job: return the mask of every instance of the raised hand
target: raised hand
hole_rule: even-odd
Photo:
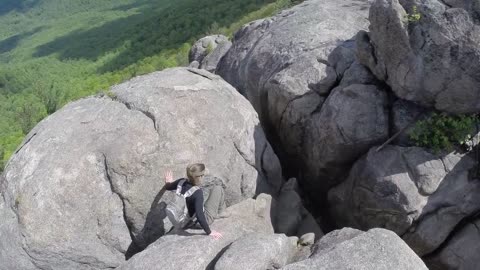
[[[223,236],[220,232],[213,230],[212,230],[210,234],[210,236],[214,238],[216,240],[217,240],[223,237]]]
[[[167,170],[169,171],[166,171],[164,175],[166,183],[170,183],[173,182],[173,175],[171,170]]]

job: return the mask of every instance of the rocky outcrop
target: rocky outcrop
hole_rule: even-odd
[[[480,218],[468,223],[456,233],[440,251],[433,255],[426,258],[427,264],[431,270],[454,269],[462,270],[477,269],[478,267],[478,254],[480,254]]]
[[[376,146],[414,121],[426,111],[415,103],[451,112],[475,112],[479,110],[478,86],[480,81],[478,63],[480,7],[475,1],[405,0],[376,0],[370,14],[370,33],[365,32],[369,23],[366,18],[372,0],[309,0],[271,18],[252,22],[236,32],[233,46],[224,36],[212,36],[199,40],[190,51],[191,66],[202,68],[176,68],[141,76],[113,87],[108,96],[89,97],[69,104],[34,128],[13,156],[0,179],[0,269],[218,269],[427,269],[417,255],[424,257],[432,269],[473,269],[477,264],[480,199],[480,182],[470,174],[477,162],[469,155],[460,153],[433,154],[419,147],[386,146],[378,151]],[[223,238],[216,240],[195,229],[164,235],[171,225],[165,218],[164,209],[172,194],[164,190],[163,173],[170,168],[177,177],[183,177],[186,163],[204,161],[208,168],[207,185],[219,184],[226,190],[227,217],[215,221],[211,228],[223,232]],[[301,196],[308,192],[310,206],[325,199],[324,195],[333,186],[328,197],[335,223],[370,231],[344,229],[324,235],[315,219],[303,205]],[[297,174],[304,189],[301,193],[294,178],[284,184],[279,160],[264,136],[258,116],[288,167]],[[408,146],[412,145],[406,129],[393,143]],[[216,72],[236,87],[243,97],[230,85],[207,71]],[[420,19],[411,19],[414,5],[418,8]]]
[[[278,269],[288,264],[293,257],[297,247],[298,237],[288,237],[283,234],[272,234],[268,235],[264,234],[252,233],[233,242],[226,250],[215,264],[214,270],[243,270],[247,269],[252,270]]]
[[[204,69],[210,72],[215,73],[218,64],[221,59],[228,51],[232,47],[232,42],[230,42],[226,36],[220,35],[211,35],[203,38],[194,43],[189,53],[189,58],[190,66],[196,68]]]
[[[422,1],[376,0],[370,10],[370,33],[360,33],[358,40],[359,46],[359,56],[361,63],[369,67],[378,78],[390,85],[395,94],[404,99],[418,102],[426,106],[433,106],[439,110],[457,113],[480,112],[480,92],[478,86],[480,82],[480,25],[480,6],[477,1],[448,1],[434,0]],[[413,15],[420,15],[416,19]]]
[[[374,85],[354,84],[344,88],[340,86],[334,89],[323,105],[320,113],[314,114],[305,129],[308,133],[305,137],[305,163],[308,169],[309,176],[322,178],[322,182],[309,183],[309,187],[323,190],[341,181],[354,161],[366,152],[374,145],[379,144],[387,139],[388,133],[388,126],[387,96]]]
[[[313,235],[306,235],[299,239],[295,237],[287,237],[282,234],[273,234],[273,228],[270,221],[270,209],[271,197],[261,194],[256,200],[248,199],[236,205],[227,208],[228,218],[216,220],[212,225],[212,229],[223,232],[223,238],[216,240],[197,230],[188,230],[177,235],[167,235],[161,238],[118,268],[120,270],[150,269],[189,270],[212,269],[220,270],[251,269],[368,269],[427,269],[423,263],[414,253],[395,233],[382,229],[375,229],[365,232],[348,228],[330,233],[313,245]]]
[[[474,167],[476,162],[470,156],[455,152],[447,154],[432,154],[419,147],[408,147],[388,146],[379,151],[372,149],[354,165],[347,180],[329,192],[329,201],[334,215],[339,225],[350,226],[363,229],[382,227],[393,231],[402,237],[417,254],[423,256],[433,252],[455,231],[455,227],[463,220],[480,210],[480,181],[471,179],[469,171]]]
[[[288,270],[319,269],[362,269],[381,270],[385,269],[396,270],[415,270],[428,269],[419,257],[393,232],[383,229],[374,229],[364,232],[348,228],[331,232],[325,236],[315,245],[313,254],[306,260],[288,265],[281,269]]]
[[[262,192],[275,194],[281,188],[282,176],[279,162],[265,138],[253,108],[245,99],[219,77],[198,69],[176,68],[141,76],[111,88],[113,99],[106,97],[89,97],[69,104],[40,123],[32,130],[6,167],[0,191],[5,200],[0,209],[1,230],[0,261],[7,266],[19,263],[28,269],[32,266],[43,269],[100,269],[116,267],[125,260],[125,254],[132,242],[144,246],[161,236],[168,227],[162,211],[169,194],[162,197],[163,173],[170,168],[177,177],[184,176],[186,163],[201,161],[205,162],[211,174],[225,180],[227,205],[232,205]],[[10,244],[4,247],[4,238]]]
[[[228,218],[216,220],[211,226],[212,230],[216,230],[222,233],[223,237],[218,241],[207,235],[201,230],[189,230],[179,235],[168,235],[164,236],[151,245],[144,251],[134,256],[127,262],[117,269],[121,270],[150,269],[188,270],[201,269],[212,269],[215,264],[231,243],[240,238],[251,233],[260,233],[270,235],[274,234],[270,219],[271,197],[262,193],[255,199],[248,199],[240,203],[227,208],[226,212],[229,216]]]
[[[258,113],[271,138],[278,140],[277,147],[285,162],[302,170],[303,174],[302,181],[307,181],[312,190],[325,192],[331,185],[340,181],[345,170],[349,168],[352,162],[372,146],[385,138],[388,131],[388,117],[385,116],[386,96],[378,87],[374,86],[375,80],[368,70],[355,61],[355,43],[353,39],[359,30],[366,29],[368,24],[367,18],[370,1],[342,1],[310,0],[268,19],[255,21],[245,26],[235,34],[232,48],[222,59],[217,69],[218,73],[248,98]]]

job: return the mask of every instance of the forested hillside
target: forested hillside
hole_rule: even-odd
[[[288,0],[117,0],[3,0],[0,4],[0,86],[0,171],[26,134],[42,119],[60,108],[69,101],[107,90],[110,86],[135,76],[170,67],[187,64],[187,55],[193,41],[207,34],[221,33],[230,36],[243,24],[258,18],[269,16],[286,7],[300,1]]]

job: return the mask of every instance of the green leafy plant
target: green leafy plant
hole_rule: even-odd
[[[427,119],[418,121],[409,134],[410,138],[414,141],[417,146],[430,148],[437,152],[441,150],[451,150],[456,145],[463,145],[467,142],[472,139],[473,132],[475,132],[475,124],[479,119],[474,115],[449,115],[445,113],[434,113]]]
[[[421,18],[421,14],[418,10],[417,6],[413,6],[412,8],[412,12],[411,13],[407,13],[407,15],[405,15],[405,19],[409,22],[418,22]]]

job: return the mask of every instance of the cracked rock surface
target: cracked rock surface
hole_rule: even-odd
[[[457,113],[480,112],[480,92],[478,86],[480,82],[480,67],[478,63],[480,59],[480,2],[473,0],[454,1],[450,0],[376,0],[370,10],[370,30],[368,34],[364,33],[358,40],[362,49],[359,54],[362,64],[367,65],[377,77],[391,86],[396,95],[404,99],[417,102],[427,106],[433,106],[439,110]],[[418,20],[407,20],[408,16],[414,15],[414,5],[417,10],[416,14],[420,16]]]
[[[419,147],[388,146],[377,152],[374,147],[354,165],[347,180],[329,192],[329,200],[335,220],[339,225],[359,228],[364,230],[377,227],[382,227],[393,231],[400,235],[420,257],[431,253],[438,249],[451,235],[456,233],[456,226],[464,219],[468,218],[480,210],[480,181],[469,176],[469,172],[477,164],[471,156],[455,152],[440,154],[432,154]]]
[[[219,77],[202,70],[176,68],[137,77],[112,88],[115,98],[89,97],[71,103],[42,121],[27,136],[23,144],[10,160],[1,179],[0,224],[0,267],[19,264],[25,269],[96,269],[115,268],[125,260],[125,254],[133,239],[141,246],[153,241],[152,237],[164,234],[165,226],[161,209],[154,202],[164,184],[163,175],[166,169],[171,169],[176,177],[182,177],[187,163],[205,161],[210,173],[225,182],[227,206],[262,192],[274,193],[279,190],[282,179],[280,166],[258,123],[257,114],[245,99]]]
[[[221,261],[224,254],[229,254],[228,248],[231,243],[249,234],[256,233],[267,236],[273,236],[273,229],[270,218],[271,200],[271,195],[261,194],[254,199],[250,198],[227,208],[228,217],[215,220],[211,226],[213,230],[222,231],[223,237],[217,240],[205,234],[203,230],[195,229],[190,229],[186,231],[182,231],[177,234],[167,234],[154,243],[149,246],[142,252],[135,255],[128,261],[118,268],[120,270],[139,270],[143,269],[158,270],[188,270],[217,269],[215,265],[217,261]],[[280,249],[284,255],[290,249],[288,245],[285,245]],[[268,265],[269,257],[261,257],[256,259],[263,259]],[[246,251],[254,252],[254,248]],[[244,258],[242,259],[252,261],[251,259]],[[251,269],[247,267],[242,269]],[[221,267],[222,263],[218,266]]]
[[[289,270],[303,270],[316,269],[320,270],[341,269],[358,269],[381,270],[389,269],[392,270],[426,270],[428,269],[419,257],[394,233],[388,230],[377,228],[363,232],[355,229],[347,228],[342,228],[344,229],[332,231],[315,244],[313,253],[308,259],[295,263],[286,266],[280,269]]]
[[[478,254],[480,254],[480,219],[477,219],[464,225],[447,243],[440,251],[427,257],[426,261],[429,266],[429,269],[434,270],[451,269],[466,270],[478,268]]]
[[[350,0],[344,1],[310,0],[282,12],[271,18],[254,21],[240,29],[235,35],[232,47],[219,63],[216,72],[241,92],[248,99],[259,114],[268,135],[278,139],[278,148],[282,150],[287,163],[295,165],[303,170],[305,177],[311,187],[324,192],[339,179],[338,171],[345,171],[358,156],[358,152],[364,151],[386,136],[388,125],[383,110],[385,98],[373,84],[373,76],[355,61],[355,45],[354,38],[358,31],[368,29],[368,12],[371,1],[366,0],[360,1]],[[339,113],[333,116],[324,111],[327,95],[338,86],[338,95],[348,94],[351,100],[340,104],[332,104]],[[345,132],[348,137],[342,138],[337,134],[342,125],[349,126],[350,122],[341,122],[347,118],[352,122],[365,124],[357,137],[356,126]],[[330,117],[331,124],[322,122],[325,117]],[[369,86],[352,86],[357,84],[368,84]],[[356,149],[359,142],[363,146]]]

